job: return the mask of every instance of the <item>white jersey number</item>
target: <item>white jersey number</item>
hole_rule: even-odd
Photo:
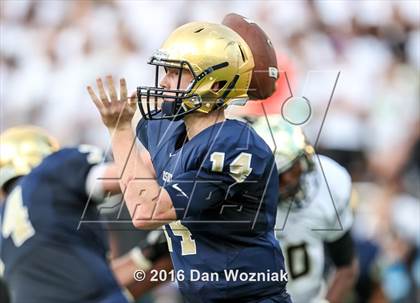
[[[310,267],[310,261],[308,252],[306,247],[307,243],[302,243],[298,245],[293,245],[287,246],[286,250],[288,263],[289,273],[290,276],[293,280],[306,275],[309,271]]]
[[[7,238],[10,236],[16,247],[20,246],[27,240],[32,237],[36,233],[30,221],[27,207],[23,205],[22,196],[22,188],[19,186],[12,191],[7,199],[6,204],[3,221],[2,228],[2,234],[3,238]]]
[[[163,230],[166,237],[167,238],[168,248],[170,252],[173,252],[172,240],[168,234],[166,227],[167,227],[172,230],[172,233],[176,236],[182,237],[181,238],[181,251],[182,255],[193,255],[197,253],[195,240],[193,238],[192,240],[192,235],[191,233],[186,226],[185,226],[179,221],[175,221],[170,223],[170,224],[163,227]]]
[[[251,161],[252,155],[248,153],[242,152],[232,161],[229,167],[230,172],[229,173],[232,178],[239,183],[244,181],[249,176],[252,171],[251,165]],[[223,170],[225,157],[225,153],[219,152],[213,152],[210,157],[210,161],[212,162],[212,172],[222,172]]]

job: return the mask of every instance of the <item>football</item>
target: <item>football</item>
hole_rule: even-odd
[[[262,100],[268,98],[274,93],[276,81],[278,78],[278,70],[275,50],[270,39],[260,26],[254,22],[238,14],[230,13],[224,17],[222,24],[232,29],[240,35],[248,44],[253,54],[255,65],[250,85],[248,90],[248,94],[251,100]]]

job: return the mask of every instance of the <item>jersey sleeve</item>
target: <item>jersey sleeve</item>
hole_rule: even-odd
[[[164,185],[164,187],[169,194],[177,214],[177,219],[182,219],[186,217],[199,215],[203,211],[212,208],[218,209],[223,203],[242,191],[248,182],[266,182],[261,179],[265,172],[268,161],[252,151],[243,152],[239,150],[231,149],[226,146],[220,146],[209,151],[204,160],[194,169],[189,170]]]
[[[192,171],[186,172],[164,186],[164,187],[170,196],[177,215],[177,219],[183,219],[186,217],[199,215],[200,212],[211,207],[215,207],[223,201],[229,186],[229,182],[225,182],[217,176],[206,171],[200,170],[202,171]]]
[[[136,127],[136,137],[149,152],[152,155],[154,151],[162,142],[164,142],[173,135],[173,131],[177,128],[177,126],[184,123],[181,121],[171,121],[166,119],[158,120],[149,120],[141,119],[138,123]]]
[[[67,148],[58,152],[57,159],[58,166],[56,171],[60,176],[59,181],[66,189],[83,196],[87,196],[87,181],[88,175],[92,167],[104,161],[104,154],[100,148],[88,145],[81,145],[76,148]]]
[[[324,233],[324,240],[327,242],[332,242],[339,239],[347,232],[351,229],[353,222],[353,213],[350,204],[352,192],[352,187],[351,178],[347,171],[341,166],[334,162],[335,166],[331,175],[325,175],[332,195],[334,204],[328,218],[328,226],[330,227],[331,231]]]

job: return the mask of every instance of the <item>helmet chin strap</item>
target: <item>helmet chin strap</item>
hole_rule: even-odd
[[[161,110],[163,115],[166,116],[178,115],[182,113],[179,112],[181,111],[177,109],[177,102],[169,101],[163,101],[161,105]]]
[[[183,118],[185,115],[187,111],[185,107],[181,102],[181,106],[177,106],[177,102],[169,101],[163,101],[162,105],[161,106],[162,116],[167,118],[171,118],[172,120],[177,121]]]
[[[194,102],[194,107],[190,109],[187,109],[184,103],[180,102],[180,106],[176,103],[178,102],[168,101],[163,101],[162,105],[161,106],[162,117],[166,119],[170,119],[174,121],[178,121],[185,117],[185,115],[189,114],[195,111],[201,107],[203,102],[199,101]],[[192,98],[197,98],[202,99],[196,96]]]

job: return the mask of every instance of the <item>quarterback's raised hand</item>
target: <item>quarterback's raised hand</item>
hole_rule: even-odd
[[[127,97],[127,86],[124,78],[120,79],[120,96],[118,98],[114,83],[112,76],[107,76],[106,79],[108,88],[109,98],[106,92],[102,79],[98,78],[96,81],[98,89],[99,98],[91,86],[87,86],[88,93],[96,106],[101,116],[103,122],[107,127],[109,129],[123,129],[131,126],[131,121],[136,109],[136,103],[135,96]]]

